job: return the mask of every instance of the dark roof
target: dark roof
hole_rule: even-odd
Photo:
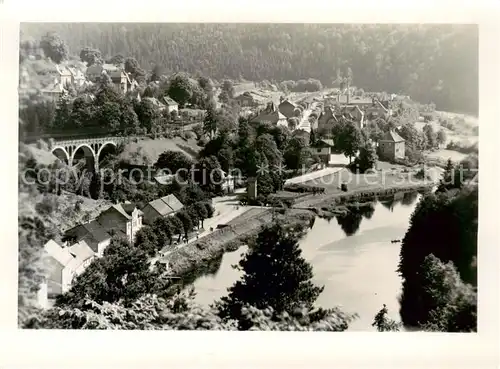
[[[334,145],[333,139],[322,139],[318,141],[318,143],[322,143],[331,147],[335,146]]]
[[[170,106],[174,105],[178,105],[178,103],[174,100],[171,98],[167,96],[164,96],[163,98],[166,104]]]
[[[166,196],[160,199],[163,201],[171,208],[174,210],[172,211],[180,211],[178,210],[182,209],[183,205],[176,197],[175,195],[171,194],[167,196]]]
[[[162,216],[168,215],[168,214],[176,212],[183,208],[183,204],[172,194],[164,197],[147,203],[154,209]]]
[[[379,141],[401,142],[404,142],[405,140],[394,131],[392,130],[390,131],[385,133],[381,140]]]
[[[70,229],[66,232],[66,236],[73,237],[77,238],[77,242],[85,238],[89,238],[85,236],[91,236],[91,238],[98,242],[102,242],[107,240],[111,238],[111,237],[101,225],[95,220],[88,223],[78,225]]]

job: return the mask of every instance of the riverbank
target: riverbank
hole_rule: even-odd
[[[222,256],[224,252],[237,250],[241,246],[250,242],[252,238],[256,236],[263,225],[271,223],[273,218],[285,221],[291,225],[299,224],[308,226],[315,215],[311,212],[307,210],[295,209],[288,209],[284,215],[277,211],[273,214],[272,210],[268,208],[253,208],[229,222],[226,227],[219,229],[197,241],[177,250],[176,249],[159,261],[162,262],[168,262],[171,274],[183,278],[204,265]]]
[[[298,209],[314,211],[316,214],[320,213],[322,209],[327,208],[329,212],[343,211],[343,205],[348,203],[369,201],[382,197],[393,195],[397,193],[414,192],[426,192],[431,190],[436,185],[433,183],[421,183],[423,184],[403,185],[388,187],[375,187],[371,189],[366,189],[354,190],[346,192],[319,194],[316,195],[312,194],[298,198],[292,207]]]

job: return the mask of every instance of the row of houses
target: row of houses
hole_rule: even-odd
[[[114,204],[102,212],[94,219],[86,223],[80,224],[66,231],[60,241],[50,240],[44,245],[45,257],[45,264],[47,271],[46,281],[41,285],[39,292],[39,304],[43,307],[48,307],[57,296],[69,290],[74,279],[83,272],[95,259],[103,256],[104,251],[109,245],[113,236],[121,236],[130,242],[134,241],[136,233],[146,224],[152,224],[156,218],[174,215],[183,208],[183,204],[171,193],[170,195],[151,201],[141,210],[131,203]]]
[[[109,76],[113,84],[124,93],[135,90],[138,86],[138,82],[128,73],[124,69],[124,65],[102,64],[94,64],[87,68],[83,71],[75,67],[64,66],[55,64],[55,75],[54,82],[45,87],[41,92],[46,96],[57,99],[68,92],[67,90],[70,85],[76,88],[94,84],[105,74]]]

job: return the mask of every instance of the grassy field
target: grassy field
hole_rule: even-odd
[[[124,150],[120,155],[120,159],[130,164],[145,165],[151,165],[156,162],[160,154],[167,150],[178,151],[182,152],[193,159],[201,149],[196,143],[196,140],[192,139],[186,141],[179,137],[176,137],[172,139],[147,139],[129,143],[125,146]]]
[[[331,194],[344,193],[340,188],[342,183],[347,183],[348,191],[369,190],[376,188],[403,187],[409,184],[423,184],[423,180],[416,179],[413,171],[404,172],[404,169],[394,166],[394,169],[385,169],[366,174],[354,174],[347,169],[343,169],[333,174],[313,180],[305,182],[306,185],[317,186],[322,187],[326,189],[326,193]]]
[[[459,162],[464,159],[467,155],[453,150],[452,150],[441,149],[436,151],[430,152],[425,154],[426,157],[432,160],[433,159],[437,160],[446,161],[450,159],[454,162]]]

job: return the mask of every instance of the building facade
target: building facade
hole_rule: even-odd
[[[405,159],[405,140],[394,131],[390,130],[392,131],[386,133],[381,140],[379,140],[378,146],[379,154],[382,160],[387,160],[392,161],[396,159]]]

